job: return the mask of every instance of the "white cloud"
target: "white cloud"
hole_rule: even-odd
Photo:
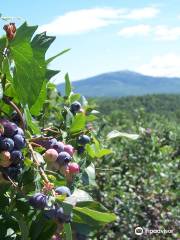
[[[81,33],[86,32],[107,26],[118,22],[121,20],[131,19],[137,20],[155,17],[159,11],[157,8],[147,7],[148,8],[143,8],[131,10],[127,9],[104,8],[100,8],[84,9],[68,12],[61,16],[59,16],[51,22],[47,24],[40,26],[38,32],[46,31],[51,34],[62,35],[77,34]]]
[[[150,26],[152,25],[138,24],[140,25],[136,25],[123,28],[118,32],[118,35],[125,37],[144,36],[149,36],[151,35],[154,40],[168,41],[172,41],[180,39],[180,27],[171,27],[164,25]]]
[[[140,24],[138,25],[122,28],[118,33],[118,35],[125,37],[131,37],[135,35],[144,36],[150,35],[149,34],[151,31],[151,26],[143,24]]]
[[[180,77],[180,55],[179,55],[172,53],[168,53],[168,54],[156,56],[152,58],[152,59],[149,64],[144,64],[141,66],[135,69],[136,71],[146,75],[157,76],[176,77]]]
[[[180,27],[170,27],[163,25],[158,25],[160,26],[156,26],[154,32],[155,36],[157,40],[178,40],[180,37]]]
[[[158,9],[154,7],[144,7],[146,8],[139,9],[135,9],[131,10],[128,14],[123,17],[127,19],[139,20],[143,19],[152,18],[156,16],[159,12],[159,9]]]

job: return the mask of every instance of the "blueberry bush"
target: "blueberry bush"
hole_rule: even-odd
[[[57,91],[55,85],[49,81],[60,71],[49,69],[49,63],[69,50],[67,49],[50,58],[46,59],[46,52],[56,37],[47,36],[45,32],[36,35],[37,26],[29,26],[25,23],[16,29],[15,23],[9,23],[4,26],[6,35],[0,38],[0,165],[0,239],[7,240],[14,239],[31,240],[62,239],[81,239],[90,232],[98,231],[104,226],[116,220],[116,215],[110,212],[99,202],[93,199],[93,190],[97,185],[95,179],[95,169],[96,159],[100,159],[111,154],[112,150],[106,147],[98,138],[98,133],[91,123],[98,118],[93,104],[88,104],[86,99],[73,91],[68,74],[65,75],[65,95],[61,96]]]

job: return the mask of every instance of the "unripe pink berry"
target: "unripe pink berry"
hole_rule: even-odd
[[[74,147],[71,145],[64,145],[64,151],[70,154],[70,156],[74,156],[73,155],[75,151]]]
[[[78,174],[80,172],[80,168],[78,164],[74,162],[75,163],[69,163],[67,169],[70,174]]]
[[[55,162],[56,161],[58,156],[58,152],[54,149],[48,149],[43,155],[44,159],[47,161],[51,162]]]
[[[0,166],[5,167],[9,167],[11,164],[12,163],[10,159],[11,157],[10,152],[6,151],[2,151],[0,154]]]

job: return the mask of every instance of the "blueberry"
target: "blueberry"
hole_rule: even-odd
[[[17,130],[17,134],[24,136],[24,132],[22,128],[18,127]]]
[[[46,218],[49,219],[57,218],[56,217],[56,212],[57,210],[52,208],[52,209],[47,210],[46,209],[44,213]]]
[[[85,145],[90,142],[90,137],[86,135],[81,135],[78,139],[78,143],[81,145]]]
[[[54,149],[50,149],[46,150],[46,151],[43,155],[44,159],[49,162],[55,162],[56,161],[58,156],[58,152]]]
[[[14,147],[19,150],[25,147],[25,139],[22,135],[18,134],[16,134],[13,139],[14,141]]]
[[[59,165],[66,165],[67,164],[71,161],[72,157],[70,156],[71,155],[66,152],[60,152],[58,156],[57,160],[56,160]]]
[[[64,209],[61,207],[59,208],[58,208],[56,212],[56,216],[57,220],[61,223],[65,223],[63,222],[68,223],[71,221],[71,215],[67,215],[64,213]]]
[[[81,108],[81,104],[77,101],[76,101],[72,103],[70,107],[70,111],[73,113],[75,113],[79,112],[79,111]]]
[[[15,123],[7,122],[3,124],[4,128],[4,134],[5,136],[10,138],[14,136],[16,133],[17,135],[18,129],[18,128],[16,124]]]
[[[14,146],[14,141],[10,138],[2,138],[1,136],[0,141],[0,150],[9,151],[9,152],[13,150]]]
[[[55,149],[59,154],[61,152],[64,151],[64,144],[61,142],[58,142],[51,144],[51,148]]]
[[[13,150],[11,153],[11,159],[13,163],[13,164],[17,164],[21,162],[23,159],[23,155],[21,151],[17,150]]]
[[[70,196],[71,194],[70,189],[68,187],[64,186],[59,186],[61,187],[57,187],[55,190],[56,193],[60,195],[65,195]]]
[[[47,205],[47,196],[42,193],[36,193],[35,195],[29,198],[29,204],[33,207],[37,209],[44,209]]]
[[[71,145],[64,145],[64,151],[68,153],[69,153],[72,157],[75,151],[73,146]]]
[[[82,154],[85,150],[84,146],[78,146],[77,150],[78,154]]]

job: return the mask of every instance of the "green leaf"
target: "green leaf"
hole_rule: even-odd
[[[72,49],[66,49],[64,50],[52,57],[46,60],[47,65],[48,64],[58,57],[71,50]]]
[[[71,93],[72,89],[71,83],[69,77],[68,73],[66,73],[65,78],[65,93],[66,97],[69,97]]]
[[[112,222],[116,220],[116,215],[113,213],[109,213],[101,212],[91,209],[90,209],[86,207],[76,207],[72,210],[77,214],[78,213],[82,213],[82,214],[91,218],[91,220],[96,221],[94,222],[99,222],[100,224],[104,224]]]
[[[57,37],[52,36],[48,36],[47,37],[46,32],[42,32],[44,33],[36,34],[31,43],[32,48],[36,55],[39,55],[38,59],[39,58],[43,58],[44,61],[45,59],[45,54],[48,49],[52,43],[56,38]]]
[[[82,176],[83,182],[88,185],[92,185],[95,186],[97,185],[95,179],[95,167],[93,163],[91,163],[85,170],[85,171]]]
[[[66,236],[66,240],[72,240],[72,235],[71,224],[69,223],[65,223],[64,226],[64,231]]]
[[[70,131],[73,135],[73,133],[77,133],[84,129],[85,128],[86,118],[84,114],[82,113],[78,113],[78,115],[77,113],[72,121],[71,128],[70,126]]]
[[[47,89],[46,87],[47,83],[48,82],[44,81],[39,95],[35,103],[31,108],[30,110],[31,114],[35,115],[33,116],[38,116],[42,108],[47,96]]]
[[[112,153],[112,150],[110,149],[103,149],[99,150],[96,154],[97,159],[98,158],[102,158],[104,156],[108,155]]]
[[[74,103],[72,102],[79,100],[81,96],[80,94],[76,94],[72,93],[70,96],[70,103]]]
[[[82,190],[78,189],[76,189],[71,196],[66,198],[64,202],[68,203],[69,204],[74,205],[79,202],[86,201],[93,201],[92,197],[86,192]]]
[[[29,232],[28,225],[25,220],[22,214],[21,214],[17,212],[16,212],[12,215],[14,215],[18,223],[21,233],[21,240],[28,240],[29,238]]]
[[[35,53],[34,53],[30,43],[30,39],[36,28],[37,27],[29,27],[25,25],[22,26],[18,29],[15,40],[10,44],[10,50],[12,59],[13,57],[15,67],[13,73],[13,85],[17,93],[19,99],[23,105],[27,104],[31,106],[35,103],[37,98],[39,95],[43,82],[45,78],[45,64],[42,64],[42,60],[37,58]]]
[[[139,135],[137,134],[132,134],[116,131],[118,130],[114,130],[112,131],[107,135],[107,139],[111,139],[119,137],[125,137],[133,140],[137,140],[139,137]]]
[[[45,77],[48,81],[54,76],[60,72],[59,70],[55,70],[47,69],[46,72]]]
[[[28,127],[32,132],[34,134],[40,134],[41,132],[38,126],[34,120],[33,120],[30,112],[28,107],[25,107],[24,111],[26,122]]]

